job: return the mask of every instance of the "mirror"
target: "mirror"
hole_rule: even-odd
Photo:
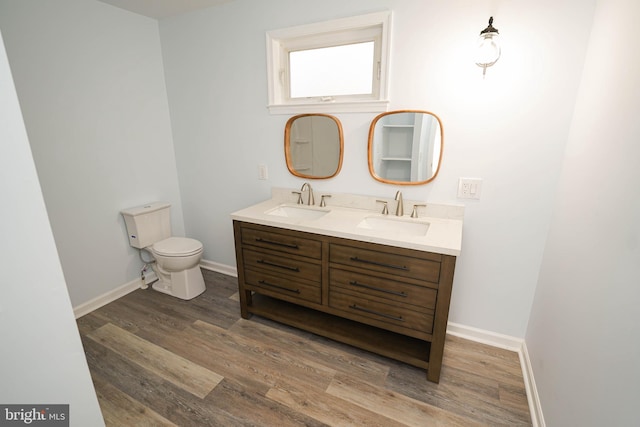
[[[437,175],[441,163],[443,147],[443,133],[441,121],[435,114],[420,110],[397,110],[383,113],[375,117],[370,126],[368,145],[368,160],[369,170],[373,178],[381,182],[398,185],[416,185],[425,184],[433,180]]]
[[[307,179],[326,179],[337,175],[341,169],[343,156],[343,131],[340,121],[334,116],[323,114],[302,114],[290,118],[287,122],[285,128],[285,154],[287,167],[293,175]]]

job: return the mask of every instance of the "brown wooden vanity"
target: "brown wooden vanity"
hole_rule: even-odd
[[[233,220],[242,318],[246,319],[255,314],[425,369],[428,381],[439,382],[454,271],[456,260],[455,256],[341,238]]]

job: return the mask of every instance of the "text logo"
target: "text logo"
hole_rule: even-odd
[[[37,405],[0,405],[0,427],[28,426],[47,427],[69,427],[69,404]]]

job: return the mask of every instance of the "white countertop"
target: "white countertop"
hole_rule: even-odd
[[[389,205],[390,215],[383,215],[377,210],[331,205],[333,198],[327,200],[327,208],[297,205],[286,198],[284,199],[274,192],[273,198],[232,213],[231,217],[235,220],[305,232],[369,242],[456,256],[460,255],[462,240],[463,219],[462,221],[463,208],[458,206],[435,205],[432,209],[427,208],[425,215],[415,219],[410,217],[412,206],[405,203],[405,215],[397,218]],[[373,217],[410,222],[428,223],[429,227],[425,235],[414,235],[357,227],[362,220]],[[266,213],[282,205],[328,211],[323,217],[313,219],[293,218],[271,215]],[[373,197],[373,206],[377,203]],[[319,204],[320,195],[316,196]]]

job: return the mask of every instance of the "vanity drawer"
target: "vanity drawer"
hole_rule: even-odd
[[[440,262],[393,254],[393,247],[387,247],[388,252],[384,252],[356,247],[347,246],[338,244],[331,244],[330,249],[330,262],[394,275],[428,281],[434,283],[438,283],[440,271]]]
[[[271,228],[267,227],[255,226],[257,228],[242,226],[242,243],[263,248],[317,259],[321,258],[321,252],[322,245],[321,241],[305,238],[298,235],[291,235],[274,232]]]
[[[330,286],[332,290],[344,289],[348,293],[359,293],[365,296],[373,296],[387,299],[401,303],[417,306],[415,309],[423,308],[434,309],[436,304],[437,291],[431,288],[413,285],[406,283],[348,271],[332,268],[330,271]]]
[[[264,271],[268,271],[278,275],[284,275],[319,282],[322,276],[320,263],[312,263],[306,259],[292,255],[284,256],[280,253],[267,251],[263,252],[249,249],[244,249],[243,254],[245,270]]]
[[[287,300],[295,300],[297,299],[304,300],[319,304],[321,303],[321,290],[320,283],[316,283],[302,279],[293,280],[288,278],[284,278],[261,271],[246,270],[244,277],[246,288],[267,295]]]
[[[329,298],[329,306],[333,308],[349,314],[349,318],[384,328],[384,324],[420,332],[430,334],[433,328],[433,310],[416,311],[408,309],[406,305],[398,305],[360,297],[337,291],[336,289],[332,289]]]

